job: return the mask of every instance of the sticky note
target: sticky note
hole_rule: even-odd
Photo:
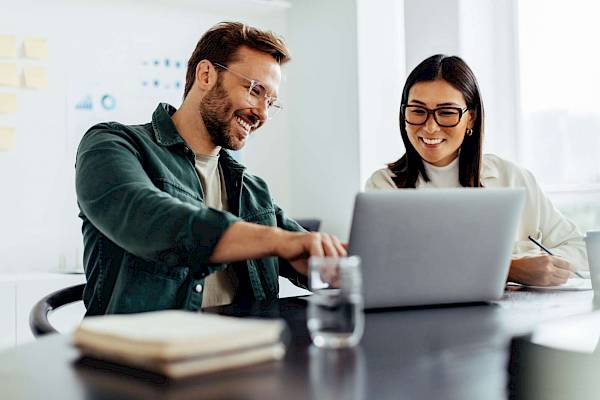
[[[48,50],[47,39],[40,37],[28,37],[24,39],[23,45],[25,57],[35,59],[46,59],[48,56]]]
[[[29,67],[24,67],[23,71],[25,84],[25,87],[35,89],[42,89],[48,87],[48,77],[46,69],[44,67],[32,66],[27,66]]]
[[[16,37],[11,35],[0,35],[0,57],[5,58],[16,58],[17,54]]]
[[[19,86],[19,82],[17,72],[17,68],[16,64],[0,64],[0,86]]]
[[[17,100],[16,93],[0,93],[0,113],[13,113],[18,111]]]
[[[4,127],[0,126],[0,150],[10,150],[15,148],[16,141],[15,138],[15,129],[11,127]]]

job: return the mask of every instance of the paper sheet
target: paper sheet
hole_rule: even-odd
[[[15,129],[11,127],[0,127],[0,150],[10,150],[15,148]]]
[[[35,59],[44,59],[48,58],[48,51],[47,40],[42,37],[28,37],[24,39],[23,45],[25,57]]]
[[[46,69],[43,67],[35,67],[31,66],[29,67],[25,67],[23,71],[25,83],[25,87],[35,89],[45,89],[48,85],[48,77]]]
[[[544,291],[583,291],[592,290],[591,279],[584,279],[575,277],[568,280],[565,284],[557,286],[542,286],[524,285],[510,282],[509,285],[514,286],[520,286],[532,289]]]
[[[16,93],[0,93],[0,113],[13,113],[18,111],[17,98]]]
[[[17,68],[16,64],[12,63],[0,63],[0,86],[12,86],[14,87],[19,86],[19,81],[17,73]]]
[[[16,58],[17,54],[16,37],[13,35],[0,35],[0,58]]]

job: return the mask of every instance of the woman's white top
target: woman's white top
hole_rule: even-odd
[[[556,255],[566,259],[575,265],[578,269],[587,268],[587,258],[582,234],[574,223],[561,214],[542,191],[531,172],[495,155],[487,154],[483,156],[480,179],[484,187],[493,188],[509,188],[522,187],[526,189],[526,198],[521,220],[518,228],[516,242],[513,249],[513,257],[518,258],[527,255],[540,255],[540,249],[528,239],[529,235],[541,242]],[[446,167],[439,167],[423,162],[430,181],[426,183],[420,175],[416,183],[416,188],[435,187],[460,187],[459,178],[458,157]],[[397,188],[392,179],[394,175],[387,167],[373,173],[366,183],[365,190],[370,191]]]

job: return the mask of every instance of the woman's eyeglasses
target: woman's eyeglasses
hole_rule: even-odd
[[[439,107],[432,110],[421,106],[413,105],[402,105],[401,109],[403,118],[410,125],[424,125],[431,114],[436,122],[440,127],[453,127],[459,124],[465,112],[469,110],[468,108],[450,107]]]

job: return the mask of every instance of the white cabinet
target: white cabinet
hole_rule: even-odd
[[[16,291],[15,284],[10,282],[0,282],[0,350],[4,348],[11,347],[16,344],[16,332],[15,328],[16,318]]]
[[[81,274],[34,273],[27,274],[10,274],[0,275],[0,350],[34,340],[33,336],[29,327],[29,314],[35,303],[50,293],[63,288],[85,282],[85,276]],[[60,316],[57,326],[61,330],[77,324],[83,316],[84,310],[82,303],[77,303],[73,306],[69,306],[57,312]],[[51,324],[55,321],[51,318]]]
[[[57,290],[85,282],[85,276],[81,274],[35,273],[27,274],[8,274],[0,275],[0,351],[18,345],[35,340],[29,326],[29,314],[35,304],[45,296]],[[71,330],[80,322],[84,315],[85,309],[82,302],[76,302],[49,314],[49,321],[59,332],[66,332]],[[296,287],[286,279],[280,277],[280,297],[284,297],[311,294],[307,291]]]

